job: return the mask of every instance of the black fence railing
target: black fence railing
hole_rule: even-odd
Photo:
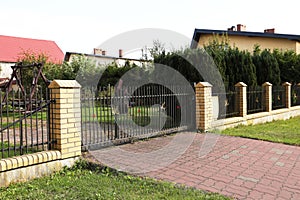
[[[260,86],[253,86],[251,87],[247,87],[247,113],[250,114],[261,112],[265,111],[264,110],[263,105],[263,88]]]
[[[292,86],[291,87],[291,106],[296,106],[300,105],[300,86],[298,85],[294,85]]]
[[[278,109],[284,108],[286,104],[286,97],[285,99],[286,95],[285,88],[284,86],[273,86],[272,89],[272,108],[273,110]]]
[[[49,106],[52,101],[49,99],[48,88],[44,92],[40,86],[38,90],[32,98],[26,98],[20,90],[16,91],[13,90],[9,92],[8,91],[0,92],[0,132],[0,159],[20,155],[41,151],[47,150],[51,148],[51,143],[50,128],[49,120],[51,113]],[[6,97],[4,101],[4,96]]]
[[[194,121],[195,119],[195,100],[194,93],[189,93],[186,87],[191,86],[170,86],[166,87],[161,85],[153,84],[149,84],[141,87],[135,87],[133,86],[120,89],[111,86],[95,89],[89,89],[83,88],[81,94],[82,130],[82,143],[83,149],[91,149],[109,145],[113,143],[123,143],[135,137],[141,138],[162,133],[169,133],[193,128],[195,125]]]
[[[212,96],[213,96],[217,97],[218,101],[219,107],[218,119],[233,117],[234,117],[238,116],[239,112],[238,110],[239,108],[239,102],[237,96],[237,92],[235,87],[231,87],[227,89],[226,93],[217,92],[213,92]]]

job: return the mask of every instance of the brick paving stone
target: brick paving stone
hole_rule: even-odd
[[[273,180],[271,180],[264,178],[260,180],[260,183],[264,185],[269,185],[267,186],[271,185],[272,181]]]
[[[215,185],[216,181],[215,181],[211,179],[207,179],[200,184],[202,185],[206,185],[204,186],[210,187],[214,185]]]
[[[227,187],[228,184],[224,182],[218,181],[220,182],[216,182],[213,187],[220,191],[221,191],[226,187]]]
[[[277,194],[278,192],[280,191],[278,191],[274,188],[270,186],[261,184],[260,183],[256,185],[253,189],[263,193],[272,194],[270,195]]]
[[[300,194],[300,190],[297,186],[297,188],[288,187],[284,187],[282,188],[288,191],[296,194]]]
[[[251,190],[253,191],[250,191],[247,197],[250,197],[256,199],[256,200],[261,199],[263,198],[261,197],[265,194],[263,193],[255,190]]]
[[[286,199],[291,199],[293,195],[293,192],[291,192],[283,189],[278,193],[278,197]]]
[[[232,182],[233,178],[229,177],[230,176],[221,175],[217,174],[219,175],[215,175],[212,177],[210,178],[218,182],[221,181],[219,182],[224,182],[228,184],[228,183]]]
[[[295,193],[293,194],[291,199],[295,200],[299,200],[300,198],[300,193]]]
[[[245,188],[240,187],[232,185],[228,185],[224,190],[228,192],[230,192],[237,195],[245,197],[246,196],[247,196],[250,191],[251,190],[249,190]]]
[[[267,194],[269,193],[265,194],[262,196],[262,199],[265,200],[272,200],[276,199],[276,195],[272,194]]]
[[[253,189],[256,185],[256,183],[247,181],[246,180],[242,186],[248,189]]]
[[[276,197],[276,200],[289,200],[287,198],[281,197]]]
[[[161,180],[164,180],[211,192],[216,192],[221,194],[239,199],[300,199],[300,147],[249,139],[226,136],[219,136],[217,142],[205,156],[199,157],[201,146],[205,138],[205,134],[195,134],[194,141],[186,150],[176,157],[171,157],[180,151],[173,146],[174,150],[168,151],[161,151],[165,146],[172,143],[174,136],[159,137],[157,138],[109,148],[102,149],[90,152],[100,163],[135,174],[140,174]]]
[[[241,186],[246,182],[240,179],[235,179],[230,183],[236,186]]]

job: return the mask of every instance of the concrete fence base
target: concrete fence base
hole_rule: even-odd
[[[12,183],[23,182],[44,176],[49,175],[60,170],[65,166],[70,167],[74,165],[74,163],[80,158],[76,157],[65,159],[61,159],[61,154],[57,151],[45,151],[47,152],[42,152],[31,154],[10,158],[0,160],[0,165],[1,169],[0,176],[0,187],[6,187]]]
[[[289,119],[293,117],[300,116],[300,106],[296,106],[288,109],[281,109],[275,110],[268,112],[264,112],[252,114],[248,115],[244,117],[235,117],[218,120],[216,120],[213,122],[210,130],[218,129],[219,130],[223,130],[227,128],[231,128],[235,127],[239,125],[251,125],[260,124],[277,120],[285,120]]]

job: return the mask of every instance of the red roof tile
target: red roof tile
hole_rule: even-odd
[[[18,37],[4,36],[0,35],[0,61],[5,62],[16,62],[23,52],[28,51],[39,54],[39,53],[43,53],[49,56],[49,61],[56,63],[62,63],[62,62],[64,58],[64,54],[54,41],[23,38]]]

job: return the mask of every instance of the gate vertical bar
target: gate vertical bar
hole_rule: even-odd
[[[24,154],[23,153],[23,120],[21,120],[20,123],[20,128],[19,126],[20,134],[20,155]],[[18,91],[18,104],[19,108],[18,109],[18,114],[20,118],[21,116],[21,102],[20,91]],[[26,125],[25,123],[25,127],[26,129]]]
[[[1,102],[0,107],[0,116],[1,116],[0,120],[0,124],[1,130],[3,127],[3,105],[2,98],[3,100],[2,96],[2,92],[0,90],[0,100],[1,100],[0,104]],[[2,158],[3,158],[4,152],[4,138],[2,130],[1,132],[0,131],[1,137],[1,154],[2,152],[1,157]]]

